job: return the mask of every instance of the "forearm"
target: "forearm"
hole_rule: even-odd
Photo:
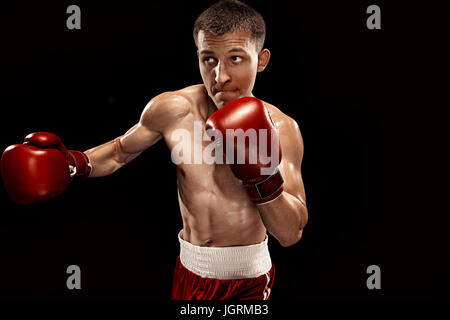
[[[89,159],[92,167],[92,171],[89,177],[100,177],[112,174],[114,172],[130,161],[137,157],[141,152],[132,154],[128,153],[125,153],[122,149],[120,142],[120,137],[99,146],[90,149],[85,152]]]
[[[308,219],[308,213],[306,205],[298,199],[290,194],[284,191],[276,200],[262,205],[257,206],[264,224],[268,231],[284,246],[289,246],[294,244],[299,241],[302,235],[302,231],[306,224]]]

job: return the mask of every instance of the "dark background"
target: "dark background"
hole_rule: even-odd
[[[305,152],[302,169],[309,211],[309,221],[301,241],[292,247],[282,248],[272,236],[269,241],[272,258],[276,266],[276,279],[272,297],[275,302],[290,299],[395,299],[448,298],[450,286],[448,247],[449,242],[448,173],[445,165],[448,144],[446,131],[449,83],[447,70],[448,8],[443,1],[415,3],[408,1],[268,1],[246,1],[261,13],[267,22],[266,46],[273,53],[269,66],[257,79],[254,95],[275,105],[298,122],[304,138]],[[58,134],[69,149],[84,150],[111,140],[125,132],[137,122],[146,103],[155,95],[201,82],[192,34],[193,21],[213,1],[95,1],[18,2],[2,6],[0,13],[1,56],[0,101],[1,105],[0,148],[19,142],[31,131],[49,131]],[[178,249],[177,233],[182,227],[177,200],[175,168],[166,145],[161,141],[113,175],[73,185],[61,197],[39,204],[22,207],[11,202],[1,185],[0,194],[0,298],[127,299],[168,299]],[[81,267],[82,290],[66,289],[66,269],[71,263]],[[81,7],[81,30],[67,30],[65,9],[73,3]],[[382,30],[368,30],[366,8],[372,4],[380,5]],[[368,290],[366,268],[373,263],[381,268],[381,290]]]

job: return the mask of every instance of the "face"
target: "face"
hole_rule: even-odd
[[[270,55],[269,50],[265,49],[258,53],[256,49],[255,43],[251,36],[251,33],[243,31],[237,31],[220,36],[216,36],[200,31],[198,35],[198,53],[200,72],[209,96],[219,109],[228,103],[245,96],[253,96],[252,94],[257,72],[263,71],[269,61]]]

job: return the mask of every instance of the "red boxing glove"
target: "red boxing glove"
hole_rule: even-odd
[[[261,204],[274,200],[283,192],[283,179],[277,167],[281,161],[282,155],[279,139],[278,132],[271,118],[268,110],[262,101],[253,97],[246,97],[235,100],[223,107],[210,116],[205,127],[209,136],[216,135],[215,131],[219,131],[224,139],[222,145],[227,145],[226,154],[227,160],[231,162],[230,167],[235,176],[243,181],[247,192],[254,203]],[[245,137],[249,137],[249,143],[244,142]],[[230,148],[232,142],[234,149]]]
[[[83,152],[77,151],[68,151],[58,136],[47,132],[35,132],[26,136],[23,144],[15,144],[6,148],[2,155],[0,162],[1,172],[6,190],[13,201],[20,204],[30,204],[46,200],[54,197],[64,192],[73,178],[79,176],[85,179],[89,176],[91,169],[88,157]]]

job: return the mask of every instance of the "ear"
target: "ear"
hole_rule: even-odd
[[[271,55],[269,50],[268,49],[264,49],[259,53],[258,58],[258,65],[257,72],[262,72],[268,64]]]

